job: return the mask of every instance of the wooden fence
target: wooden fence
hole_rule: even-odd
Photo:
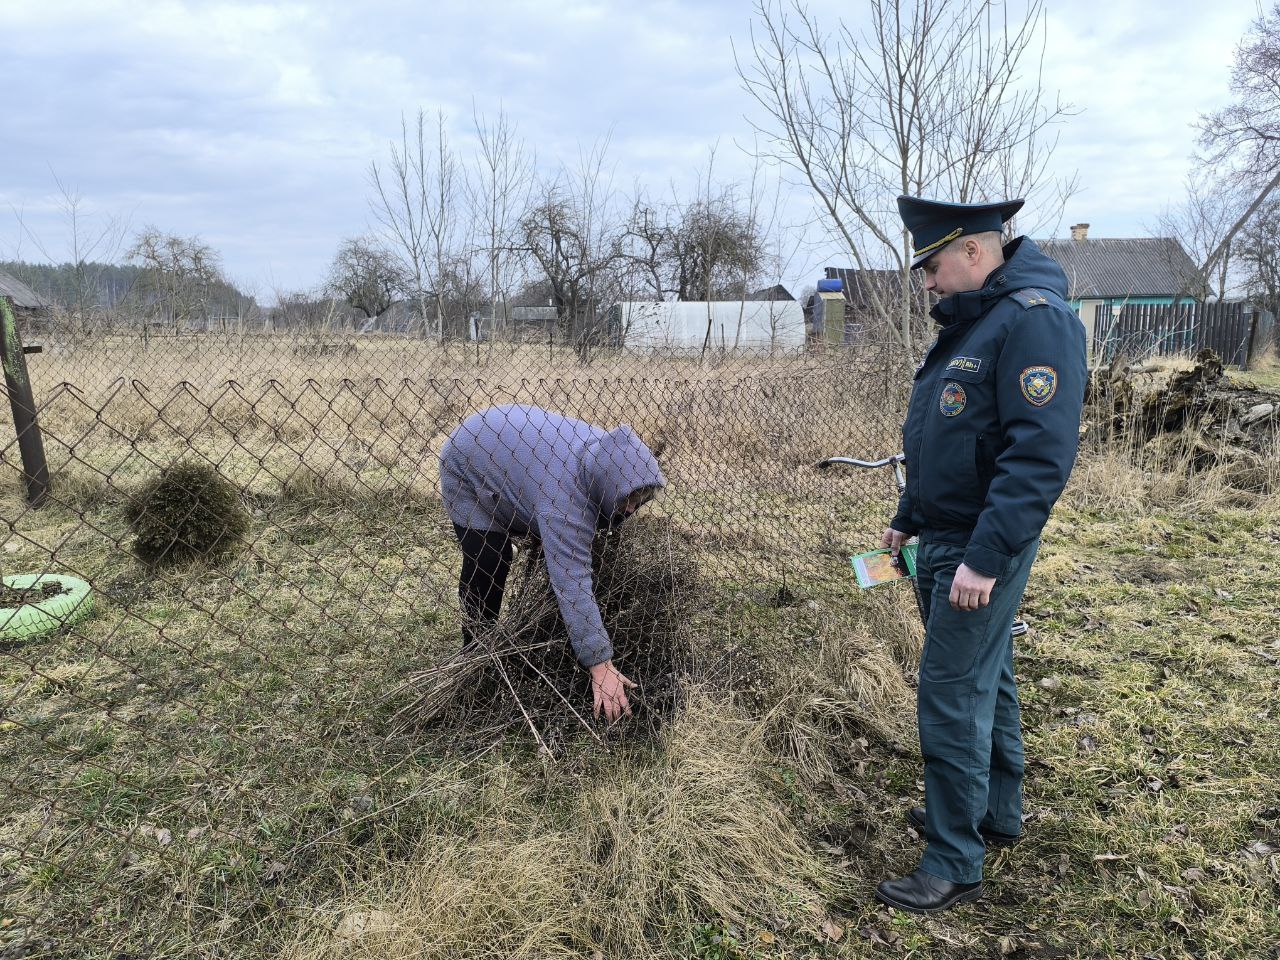
[[[1214,350],[1226,364],[1245,368],[1271,345],[1274,320],[1272,314],[1246,302],[1223,302],[1174,305],[1126,305],[1115,314],[1106,304],[1096,307],[1093,350],[1096,355],[1108,358],[1121,351],[1135,360],[1157,355],[1192,354],[1206,348]]]

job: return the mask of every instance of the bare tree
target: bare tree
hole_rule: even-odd
[[[1280,314],[1280,202],[1273,199],[1261,206],[1240,231],[1241,242],[1236,257],[1239,276],[1244,292],[1254,304],[1275,314]]]
[[[209,309],[217,294],[227,289],[227,283],[222,273],[220,258],[216,251],[197,237],[183,237],[164,233],[150,225],[137,235],[126,256],[144,268],[138,285],[145,312],[178,333],[183,324],[200,318],[203,327],[208,328],[210,316]]]
[[[765,149],[812,190],[821,220],[860,270],[889,267],[903,274],[894,299],[875,291],[877,311],[897,316],[897,333],[908,352],[914,352],[910,238],[897,217],[894,200],[898,194],[933,195],[963,203],[1017,195],[1032,198],[1034,206],[1058,215],[1075,181],[1054,181],[1047,169],[1056,141],[1051,127],[1070,113],[1070,107],[1055,98],[1049,105],[1041,74],[1045,37],[1044,0],[1029,0],[1016,17],[997,0],[868,0],[868,28],[860,34],[841,22],[829,33],[799,0],[757,0],[749,50],[735,54],[741,82],[765,113],[757,129],[769,145]]]
[[[54,174],[59,210],[65,229],[65,251],[55,255],[55,248],[29,227],[21,210],[13,208],[21,236],[30,240],[44,258],[52,264],[68,258],[74,269],[74,283],[70,300],[66,305],[76,326],[84,333],[92,327],[94,315],[101,309],[109,325],[111,313],[107,307],[103,281],[104,272],[118,255],[128,231],[128,221],[116,216],[97,214],[91,210],[78,189],[62,181]]]
[[[390,159],[384,168],[375,161],[370,166],[370,180],[375,194],[370,203],[373,216],[402,260],[405,274],[411,279],[411,294],[418,307],[424,335],[431,329],[442,340],[445,334],[445,275],[456,259],[455,241],[456,201],[464,171],[460,168],[449,145],[443,111],[437,114],[433,142],[429,143],[425,113],[419,109],[412,131],[403,116],[400,142],[390,144]]]
[[[344,240],[334,257],[325,287],[328,293],[342,300],[369,318],[380,316],[410,287],[403,265],[375,237],[361,237]]]
[[[1161,235],[1176,239],[1197,267],[1207,262],[1249,199],[1234,180],[1216,180],[1202,170],[1188,177],[1184,200],[1161,215],[1158,225]],[[1225,300],[1232,283],[1232,246],[1229,242],[1206,272],[1196,271],[1178,279],[1187,294],[1196,299],[1212,296]],[[1180,271],[1185,261],[1180,257],[1174,267]]]
[[[487,118],[473,108],[473,120],[477,143],[473,173],[469,180],[469,197],[473,211],[471,221],[477,234],[480,271],[484,278],[493,326],[499,325],[499,310],[505,310],[511,293],[524,276],[522,243],[518,240],[520,215],[527,209],[534,178],[534,156],[526,150],[514,123],[501,108],[495,117]]]
[[[1207,152],[1201,159],[1205,174],[1252,197],[1202,261],[1200,279],[1206,282],[1221,260],[1225,260],[1235,236],[1257,214],[1280,184],[1280,3],[1275,3],[1252,23],[1250,31],[1236,49],[1231,86],[1236,101],[1221,110],[1202,116],[1200,126],[1200,145]]]
[[[608,139],[581,153],[576,169],[564,168],[541,184],[536,198],[520,220],[522,244],[548,283],[563,333],[572,338],[580,357],[585,360],[600,337],[599,314],[623,290],[625,225],[609,175],[607,163]]]

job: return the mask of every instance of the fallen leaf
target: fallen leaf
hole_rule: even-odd
[[[766,930],[762,930],[756,935],[759,942],[770,946],[776,942],[776,936],[772,933]]]
[[[263,880],[267,882],[273,882],[288,870],[287,865],[279,861],[270,861],[263,871]]]
[[[1183,880],[1189,883],[1194,883],[1202,881],[1207,878],[1204,870],[1192,867],[1182,871],[1180,875]]]
[[[171,831],[166,828],[156,828],[153,833],[157,842],[161,847],[168,846],[172,841],[172,836]]]
[[[198,826],[189,830],[186,835],[187,840],[192,841],[198,839],[206,833],[209,828],[205,826]]]
[[[896,935],[878,928],[870,926],[865,926],[860,929],[861,935],[876,945],[881,946],[892,946],[898,939]]]
[[[1096,752],[1098,748],[1095,738],[1087,734],[1078,738],[1077,745],[1078,752],[1083,753],[1089,753]]]
[[[844,935],[845,931],[843,926],[830,917],[826,917],[820,925],[821,932],[832,942],[838,942]]]
[[[1277,851],[1275,847],[1261,840],[1257,840],[1247,846],[1244,851],[1248,855],[1263,857],[1268,856]]]

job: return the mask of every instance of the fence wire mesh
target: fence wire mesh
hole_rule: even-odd
[[[332,881],[319,850],[335,843],[395,850],[400,812],[450,802],[457,772],[485,752],[523,742],[555,753],[573,736],[601,743],[615,734],[592,717],[593,691],[582,664],[609,658],[641,684],[629,696],[646,730],[679,696],[678,676],[691,670],[688,631],[697,624],[714,647],[715,619],[743,590],[782,596],[805,580],[844,577],[849,554],[873,544],[893,508],[891,474],[817,472],[814,462],[832,454],[881,455],[895,451],[909,377],[890,346],[828,352],[582,353],[550,344],[440,344],[395,337],[202,335],[52,339],[27,360],[52,481],[48,503],[36,510],[25,503],[17,445],[5,405],[0,566],[9,585],[0,612],[0,956],[151,956],[184,942],[191,955],[232,956]],[[657,493],[613,533],[596,535],[597,517],[623,513]],[[13,614],[39,600],[55,622],[24,627]],[[510,567],[502,617],[491,616],[489,585]],[[441,456],[452,433],[457,453],[441,497]],[[49,595],[24,594],[18,575],[44,576]],[[90,585],[91,609],[65,588],[71,577]],[[723,659],[699,667],[704,677],[733,671]],[[482,539],[463,569],[468,534]],[[220,501],[215,482],[228,482],[232,498]]]

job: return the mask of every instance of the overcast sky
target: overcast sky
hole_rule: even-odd
[[[441,108],[462,127],[475,105],[487,113],[503,105],[542,159],[569,158],[611,132],[617,183],[644,182],[657,191],[693,177],[715,143],[719,170],[730,172],[746,164],[736,144],[750,143],[752,105],[735,76],[731,43],[743,44],[751,18],[751,0],[469,0],[257,3],[186,0],[0,0],[0,53],[4,141],[0,145],[0,258],[42,259],[36,244],[20,229],[15,209],[54,259],[69,258],[69,244],[57,212],[55,177],[81,194],[88,212],[185,235],[197,234],[222,253],[229,276],[261,297],[318,284],[341,238],[368,228],[367,169],[398,129],[401,111]],[[1143,236],[1181,191],[1199,114],[1225,103],[1233,49],[1258,11],[1253,0],[1050,0],[1046,82],[1081,111],[1063,126],[1054,165],[1061,176],[1077,170],[1082,189],[1066,208],[1063,224],[1088,221],[1092,236]],[[786,270],[791,283],[809,282],[831,258],[824,250],[809,250]],[[859,17],[860,2],[814,2],[829,17]]]

